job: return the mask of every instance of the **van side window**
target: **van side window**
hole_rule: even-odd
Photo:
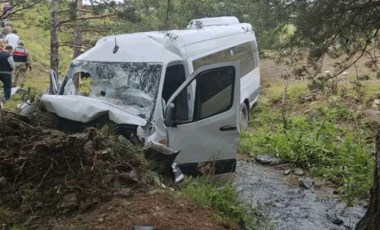
[[[213,64],[230,61],[240,61],[240,66],[241,78],[247,74],[257,67],[255,64],[254,55],[254,48],[252,42],[248,42],[223,50],[219,51],[193,61],[193,67],[194,71],[201,67],[206,65]]]
[[[255,68],[259,66],[259,51],[257,45],[258,44],[254,41],[252,41],[253,50],[254,54],[254,62]]]
[[[235,70],[233,67],[224,67],[222,68],[215,69],[201,73],[199,78],[197,79],[197,83],[195,99],[195,104],[194,119],[199,120],[221,113],[230,109],[233,103]]]
[[[223,67],[210,70],[207,70],[199,74],[197,78],[188,87],[183,90],[183,92],[191,92],[195,86],[195,100],[190,105],[190,111],[195,111],[187,117],[178,117],[178,113],[181,113],[181,108],[177,107],[179,105],[183,102],[184,98],[178,98],[176,105],[177,122],[179,123],[183,123],[200,120],[204,119],[229,110],[233,104],[234,94],[234,87],[235,69],[232,67]]]
[[[178,88],[186,79],[186,76],[184,67],[181,63],[180,65],[174,65],[167,67],[165,76],[163,89],[162,94],[162,98],[167,102],[172,95]],[[177,117],[185,120],[189,118],[188,97],[187,92],[184,91],[179,94],[174,102],[176,107],[179,107],[179,111],[180,111],[177,115]],[[182,103],[177,103],[178,100],[182,101],[180,102]]]
[[[66,84],[64,90],[64,94],[69,95],[75,95],[90,96],[92,87],[92,79],[90,74],[86,72],[75,72],[73,78],[69,79]]]

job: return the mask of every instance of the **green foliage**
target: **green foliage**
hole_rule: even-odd
[[[373,161],[368,153],[373,149],[373,144],[368,144],[368,139],[372,133],[358,127],[342,124],[356,122],[356,115],[352,113],[346,105],[340,104],[333,107],[325,105],[321,105],[312,110],[306,115],[293,115],[289,118],[287,129],[284,131],[281,121],[281,115],[278,111],[272,110],[264,105],[259,105],[253,112],[253,120],[250,122],[255,125],[255,131],[251,133],[243,133],[241,136],[240,151],[246,153],[272,153],[280,158],[284,161],[292,164],[297,167],[301,167],[309,170],[313,175],[322,177],[337,184],[342,194],[349,199],[354,198],[366,198],[372,181],[373,167]]]
[[[247,229],[255,229],[253,223],[253,210],[246,207],[242,205],[240,201],[238,201],[236,191],[234,186],[230,183],[228,183],[222,186],[218,184],[209,177],[205,176],[198,178],[186,178],[185,182],[181,185],[181,193],[193,200],[197,203],[203,206],[212,208],[216,213],[218,219],[223,220],[233,221],[237,223],[242,220],[246,221]]]

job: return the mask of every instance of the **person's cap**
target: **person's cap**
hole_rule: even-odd
[[[6,50],[10,49],[13,49],[13,47],[9,45],[7,45],[7,47],[6,45],[4,49],[8,49]]]
[[[18,45],[24,46],[24,44],[22,40],[19,40],[18,43]]]

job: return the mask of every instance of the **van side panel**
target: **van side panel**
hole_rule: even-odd
[[[241,78],[241,104],[246,100],[248,99],[249,103],[249,107],[251,108],[258,98],[260,89],[260,68],[258,67],[246,75]]]

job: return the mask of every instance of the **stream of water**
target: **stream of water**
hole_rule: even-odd
[[[313,187],[309,189],[302,188],[295,183],[289,183],[289,179],[295,175],[284,176],[283,170],[278,170],[273,167],[262,166],[252,161],[238,161],[235,184],[240,199],[244,202],[251,205],[262,215],[268,218],[271,224],[278,230],[333,230],[353,229],[355,225],[365,213],[365,208],[358,206],[348,207],[333,196],[332,192],[327,189],[317,189]]]

